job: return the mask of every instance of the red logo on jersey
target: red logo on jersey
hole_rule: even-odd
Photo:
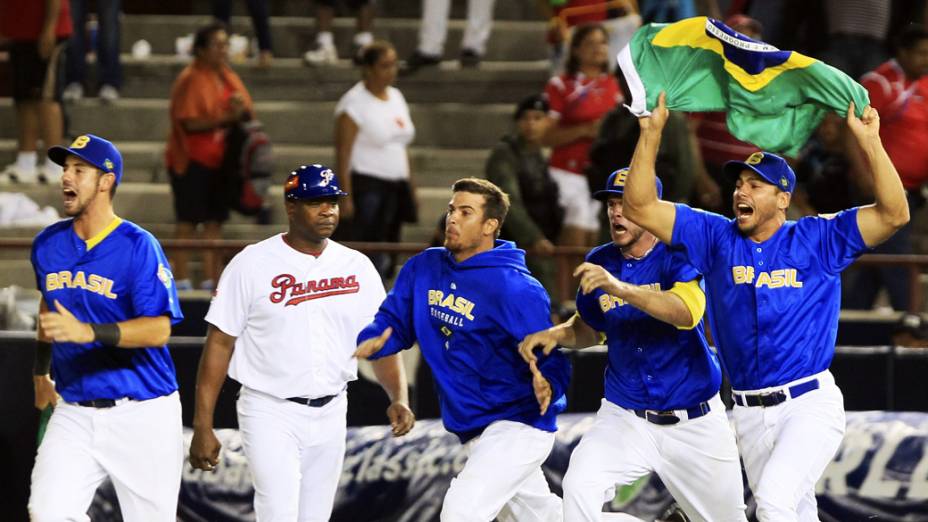
[[[316,280],[310,280],[304,283],[296,283],[296,278],[289,274],[281,274],[274,277],[271,283],[272,287],[279,290],[270,293],[270,301],[275,304],[285,301],[285,306],[294,306],[306,301],[337,295],[357,293],[360,287],[355,275]]]

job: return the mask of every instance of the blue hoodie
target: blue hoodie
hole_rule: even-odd
[[[525,264],[525,252],[508,241],[497,240],[493,249],[476,255],[460,263],[444,248],[430,248],[410,259],[402,268],[393,287],[372,322],[358,335],[358,344],[379,335],[389,326],[394,330],[384,347],[371,358],[388,356],[410,347],[417,340],[436,380],[444,426],[464,442],[478,435],[492,422],[502,420],[521,422],[545,431],[556,431],[556,415],[566,408],[565,392],[570,376],[569,360],[557,351],[541,359],[539,367],[552,386],[552,402],[544,416],[539,415],[539,406],[533,392],[531,372],[518,353],[518,344],[526,335],[551,327],[549,298],[540,283],[531,276]]]

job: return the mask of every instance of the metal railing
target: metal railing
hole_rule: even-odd
[[[906,268],[908,272],[910,292],[910,313],[919,313],[922,309],[923,293],[919,278],[923,271],[928,270],[928,255],[907,255],[867,254],[860,257],[853,265],[860,266],[893,266]],[[571,275],[573,269],[572,262],[590,252],[588,247],[569,247],[562,246],[556,247],[553,253],[545,254],[528,250],[530,256],[555,258],[557,270],[557,285],[554,298],[560,302],[572,300],[576,288]],[[160,239],[161,246],[168,252],[179,250],[212,250],[232,254],[257,241],[247,240],[219,239],[215,240],[193,239]],[[422,243],[345,242],[345,246],[367,253],[388,253],[406,255],[417,254],[430,245]],[[0,249],[30,249],[32,244],[32,238],[0,238]]]

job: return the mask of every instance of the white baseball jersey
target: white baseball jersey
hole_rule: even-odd
[[[228,374],[247,387],[279,398],[298,397],[312,398],[338,394],[348,382],[357,378],[357,362],[352,356],[356,348],[356,338],[361,329],[371,322],[386,294],[381,279],[370,260],[361,253],[329,239],[323,252],[317,256],[302,253],[289,246],[280,234],[248,247],[234,257],[223,273],[205,320],[227,334],[237,338]]]

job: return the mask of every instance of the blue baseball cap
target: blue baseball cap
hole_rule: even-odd
[[[605,201],[611,196],[622,196],[624,193],[624,189],[629,171],[628,167],[614,171],[608,178],[605,189],[595,192],[592,196],[593,198],[601,201]],[[658,199],[662,198],[662,183],[660,179],[655,176]]]
[[[116,147],[108,140],[91,134],[85,134],[77,137],[69,147],[55,146],[49,149],[47,155],[55,163],[64,167],[67,155],[74,155],[82,159],[105,173],[114,173],[116,185],[120,183],[123,171],[122,156]]]
[[[794,171],[782,157],[769,152],[755,152],[744,161],[728,161],[723,168],[725,175],[737,178],[743,170],[750,170],[758,174],[761,178],[785,192],[792,193],[796,184],[796,177]]]

